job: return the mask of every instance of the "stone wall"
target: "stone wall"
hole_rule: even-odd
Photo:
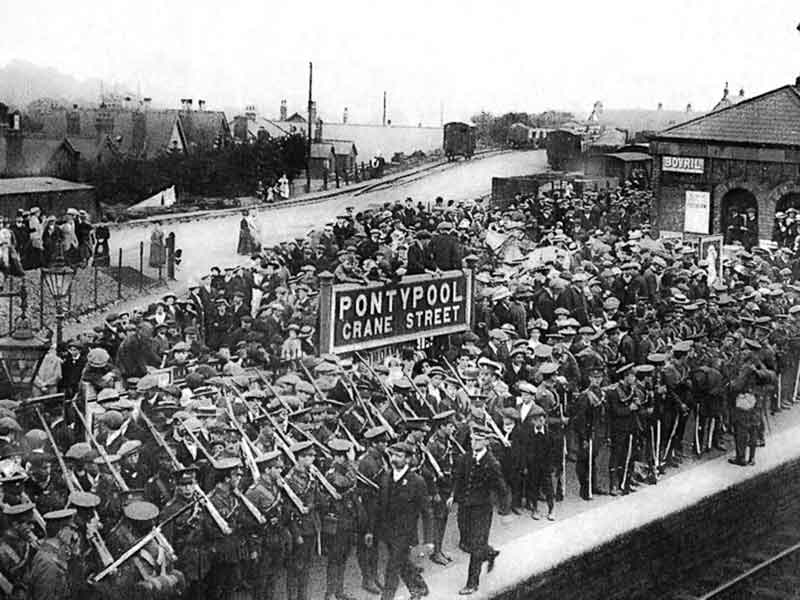
[[[628,600],[632,598],[652,598],[670,589],[670,585],[680,574],[701,563],[729,553],[732,547],[745,546],[750,538],[758,537],[795,519],[800,504],[800,460],[786,464],[705,499],[683,511],[673,514],[621,536],[496,597],[506,600],[526,600],[530,598],[558,598],[562,600]]]

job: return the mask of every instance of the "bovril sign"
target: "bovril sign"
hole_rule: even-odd
[[[682,173],[704,174],[704,158],[667,156],[662,156],[662,171],[666,171]]]
[[[472,273],[467,271],[447,271],[438,276],[420,275],[405,277],[398,282],[367,284],[337,284],[332,286],[329,294],[321,294],[321,314],[320,353],[343,353],[463,331],[470,327],[472,304]]]

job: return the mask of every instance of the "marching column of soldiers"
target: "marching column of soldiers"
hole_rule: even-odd
[[[463,596],[474,593],[501,555],[489,542],[495,509],[506,519],[557,520],[557,505],[574,495],[589,503],[599,494],[630,495],[694,457],[734,449],[733,465],[752,465],[774,415],[798,398],[796,356],[800,329],[800,289],[793,281],[794,252],[735,247],[716,272],[689,242],[660,240],[647,226],[651,195],[627,189],[575,198],[555,192],[536,198],[519,197],[504,211],[478,204],[436,202],[432,208],[406,200],[373,212],[343,215],[318,235],[261,251],[245,269],[215,269],[180,299],[172,293],[145,310],[109,315],[94,331],[54,349],[44,360],[59,367],[60,378],[38,396],[0,400],[0,478],[4,527],[0,547],[0,595],[20,599],[119,598],[310,598],[320,578],[326,600],[368,595],[391,600],[402,583],[413,599],[428,595],[424,561],[443,566],[468,553]],[[318,266],[334,273],[337,281],[396,281],[408,274],[468,267],[476,281],[474,329],[423,345],[404,347],[378,361],[360,354],[316,356]]]

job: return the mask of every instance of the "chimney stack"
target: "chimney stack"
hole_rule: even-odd
[[[686,107],[686,113],[691,113],[693,109],[692,108],[692,104],[690,103],[688,103]]]
[[[9,115],[9,128],[5,129],[4,133],[6,146],[6,174],[13,176],[20,176],[24,174],[25,168],[25,164],[23,152],[23,135],[21,130],[20,113],[16,111]]]
[[[152,98],[150,97],[144,97],[143,100],[144,110],[149,110],[151,106]]]
[[[310,104],[309,122],[313,124],[314,123],[316,123],[317,119],[317,105],[316,101],[312,101]]]
[[[202,112],[203,111],[205,110],[205,106],[206,102],[204,99],[199,99],[198,102],[198,110]]]
[[[126,110],[130,110],[131,108],[131,97],[129,96],[125,96],[123,102],[123,109]]]
[[[256,119],[257,114],[256,110],[255,105],[249,105],[245,107],[245,116],[247,120],[251,121],[255,121]]]
[[[663,109],[663,103],[659,102],[657,106],[657,110],[660,111]]]
[[[282,121],[286,121],[288,117],[287,101],[286,99],[282,99],[280,105],[279,120]]]
[[[345,107],[343,113],[342,122],[343,124],[347,124],[348,122],[348,109],[349,108]]]

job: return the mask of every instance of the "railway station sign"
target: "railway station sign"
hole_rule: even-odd
[[[473,284],[471,271],[446,271],[438,275],[423,274],[405,277],[398,282],[366,284],[336,284],[323,280],[320,292],[320,354],[340,354],[464,331],[470,328],[472,314]]]
[[[682,173],[699,174],[703,174],[705,170],[704,158],[690,157],[662,156],[662,171],[666,171]]]

